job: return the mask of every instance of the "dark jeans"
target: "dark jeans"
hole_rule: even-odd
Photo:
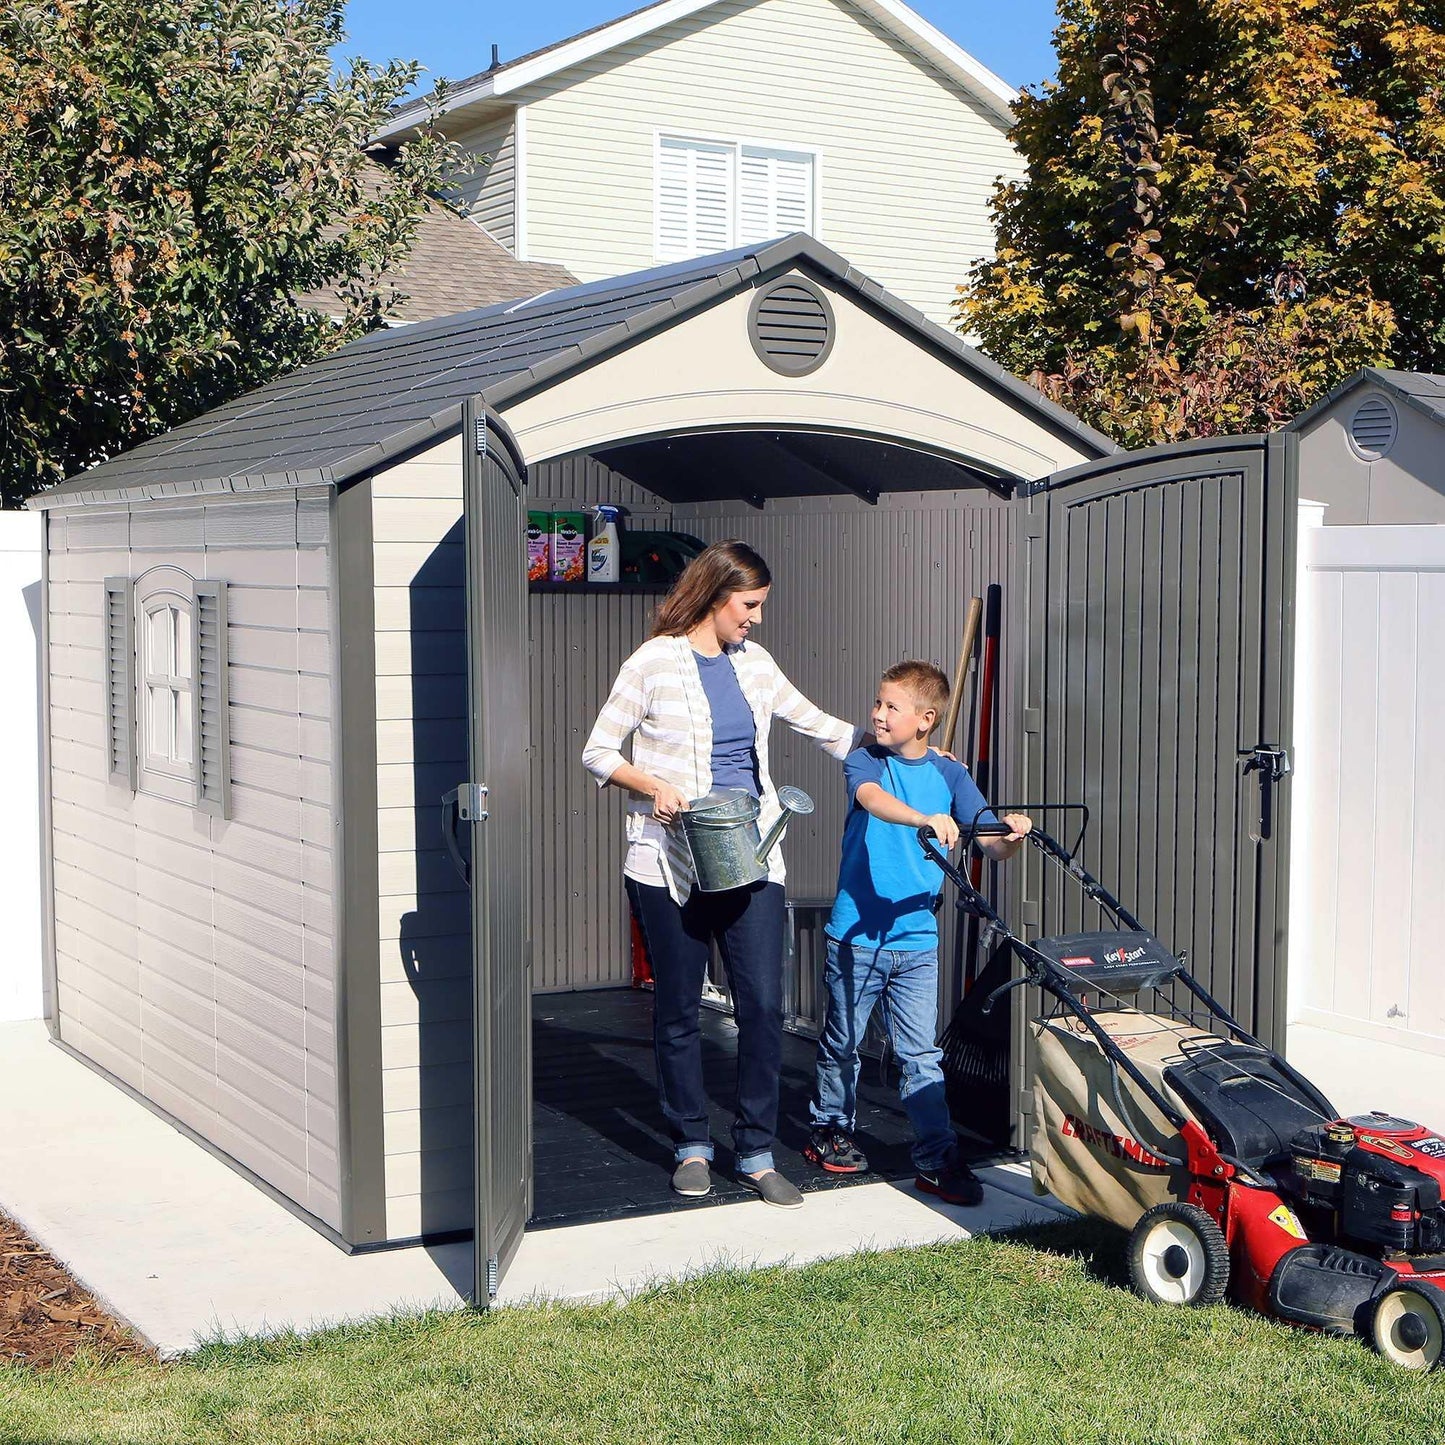
[[[707,1097],[703,1078],[699,1009],[712,939],[717,939],[733,999],[738,1036],[738,1074],[733,1139],[739,1172],[756,1172],[773,1167],[771,1150],[777,1123],[782,1045],[781,965],[785,923],[784,888],[778,883],[762,883],[714,894],[694,890],[684,907],[677,906],[666,888],[626,882],[636,906],[654,974],[654,1040],[661,1106],[673,1134],[678,1160],[695,1155],[712,1159]]]

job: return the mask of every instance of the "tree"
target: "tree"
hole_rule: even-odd
[[[1267,428],[1284,422],[1361,364],[1439,370],[1445,357],[1445,2],[1430,0],[1060,0],[1058,81],[1021,96],[1012,136],[1026,163],[1026,176],[995,191],[998,254],[975,265],[959,297],[958,319],[995,358],[1127,445]]]
[[[367,139],[419,73],[416,64],[357,62],[335,75],[328,51],[343,37],[341,0],[14,0],[0,9],[0,490],[6,505],[325,353],[377,323],[397,299],[388,275],[407,251],[425,204],[458,159],[455,150],[425,135],[383,167],[366,154]],[[344,294],[347,313],[339,325],[296,300],[325,286]]]

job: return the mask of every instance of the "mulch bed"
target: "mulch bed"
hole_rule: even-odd
[[[134,1355],[153,1359],[153,1353],[135,1334],[107,1313],[57,1262],[8,1217],[0,1213],[0,1361],[14,1361],[43,1367],[63,1363],[84,1348],[104,1357]]]

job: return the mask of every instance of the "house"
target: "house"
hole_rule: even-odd
[[[808,237],[796,237],[377,333],[34,498],[44,520],[46,944],[55,1037],[202,1139],[347,1249],[468,1231],[479,1199],[499,1268],[529,1209],[530,995],[624,986],[631,976],[621,878],[621,795],[599,794],[578,763],[582,739],[620,661],[644,634],[655,596],[626,585],[525,592],[525,510],[615,500],[655,525],[748,539],[779,563],[770,642],[801,688],[840,713],[866,706],[881,656],[954,656],[965,597],[1008,574],[1022,522],[1016,484],[1112,452],[1111,444]],[[780,738],[774,768],[820,804],[789,836],[791,878],[804,897],[831,886],[842,807],[835,764],[814,749]],[[440,822],[442,796],[469,781],[472,757],[486,757],[492,831],[470,822],[475,904],[451,867]],[[862,576],[887,577],[894,605],[881,611]],[[488,1143],[474,1155],[474,1097]]]
[[[972,261],[994,250],[989,202],[996,180],[1018,174],[1022,164],[1007,139],[1013,89],[898,0],[661,0],[651,6],[453,85],[439,116],[444,132],[486,160],[457,197],[469,215],[520,261],[557,264],[586,282],[803,231],[813,234],[933,321],[950,324],[950,304]],[[401,108],[376,140],[400,141],[428,114],[424,101]]]

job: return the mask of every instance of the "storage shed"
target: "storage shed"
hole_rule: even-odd
[[[622,585],[527,592],[523,564],[526,509],[611,501],[629,508],[631,525],[749,539],[778,573],[765,641],[804,693],[845,717],[866,708],[880,665],[906,654],[953,661],[965,598],[1008,577],[1028,513],[1010,500],[1018,483],[1109,454],[1111,444],[806,237],[793,238],[374,335],[46,492],[47,788],[47,949],[57,1040],[176,1120],[348,1249],[482,1230],[481,1287],[502,1268],[528,1211],[529,993],[625,986],[631,968],[621,879],[621,796],[597,793],[578,763],[582,740],[620,660],[644,637],[654,597]],[[843,803],[834,764],[782,741],[773,771],[815,794],[819,811],[789,836],[790,889],[802,898],[831,893]],[[473,897],[453,874],[439,826],[441,796],[461,784],[472,821]]]

